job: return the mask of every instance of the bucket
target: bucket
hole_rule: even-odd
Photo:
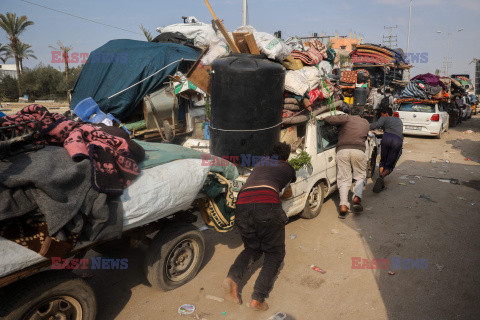
[[[74,113],[79,117],[80,117],[82,121],[86,121],[94,123],[99,123],[103,121],[107,116],[104,112],[102,112],[96,102],[90,97],[88,97],[77,104],[74,109]]]

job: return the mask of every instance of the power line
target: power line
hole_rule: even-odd
[[[119,27],[107,24],[97,21],[79,16],[66,12],[55,9],[42,5],[32,2],[25,0],[19,0],[39,7],[40,7],[56,12],[64,14],[70,16],[80,19],[82,19],[91,22],[101,25],[117,29],[136,34],[142,35],[141,33],[133,31]]]

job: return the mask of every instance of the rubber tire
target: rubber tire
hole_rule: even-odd
[[[82,308],[82,320],[96,320],[97,304],[95,294],[91,287],[82,279],[68,271],[59,270],[41,272],[10,285],[5,288],[9,296],[0,298],[0,318],[6,320],[20,320],[26,317],[29,312],[39,303],[50,297],[59,296],[69,296],[77,300]]]
[[[375,148],[370,159],[368,163],[367,174],[367,178],[371,178],[374,176],[376,168],[376,162],[378,155],[377,151],[378,152],[377,148]]]
[[[317,182],[312,189],[311,189],[306,201],[304,209],[299,215],[301,218],[306,219],[312,219],[318,216],[321,211],[321,209],[323,205],[325,194],[325,186],[323,182]],[[319,186],[321,191],[321,197],[320,204],[317,209],[313,210],[312,210],[308,204],[308,199],[310,196],[310,194],[316,186]]]
[[[145,257],[145,273],[151,285],[162,291],[168,291],[180,287],[194,278],[198,272],[202,264],[205,251],[205,241],[202,233],[194,226],[190,224],[172,224],[160,230],[152,240]],[[180,281],[173,281],[167,277],[165,270],[168,256],[172,250],[178,243],[187,238],[194,240],[199,245],[199,257],[189,275]]]
[[[442,133],[442,129],[440,129],[439,134],[435,136],[435,139],[441,139]]]

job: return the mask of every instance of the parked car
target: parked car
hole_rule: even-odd
[[[433,136],[440,138],[442,133],[447,131],[449,127],[449,114],[444,109],[443,105],[438,103],[434,104],[420,102],[418,103],[402,103],[394,114],[395,117],[399,117],[403,122],[404,128],[404,134],[410,135]]]
[[[297,171],[297,181],[291,184],[293,196],[282,201],[282,206],[285,212],[288,217],[298,215],[303,218],[310,219],[316,217],[320,212],[325,198],[337,189],[336,145],[338,138],[337,128],[328,124],[321,125],[316,121],[309,121],[306,126],[305,136],[302,139],[301,147],[297,148],[298,151],[306,151],[311,157],[311,166],[306,168],[302,168]],[[366,142],[366,152],[369,160],[368,164],[367,177],[372,177],[375,170],[379,144],[375,135],[370,134]],[[241,175],[231,183],[235,191],[239,191],[248,178],[251,168],[244,168],[247,170],[239,170]],[[331,114],[328,112],[315,117],[320,120]],[[337,110],[338,115],[343,113]],[[295,156],[295,151],[291,156]]]

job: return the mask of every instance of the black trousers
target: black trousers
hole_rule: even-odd
[[[255,283],[252,299],[263,302],[272,288],[277,274],[285,256],[285,225],[288,219],[280,204],[241,204],[236,206],[235,217],[235,223],[241,234],[244,245],[244,249],[236,259],[229,271],[228,276],[237,283],[241,281],[247,269],[265,253],[263,266]]]

